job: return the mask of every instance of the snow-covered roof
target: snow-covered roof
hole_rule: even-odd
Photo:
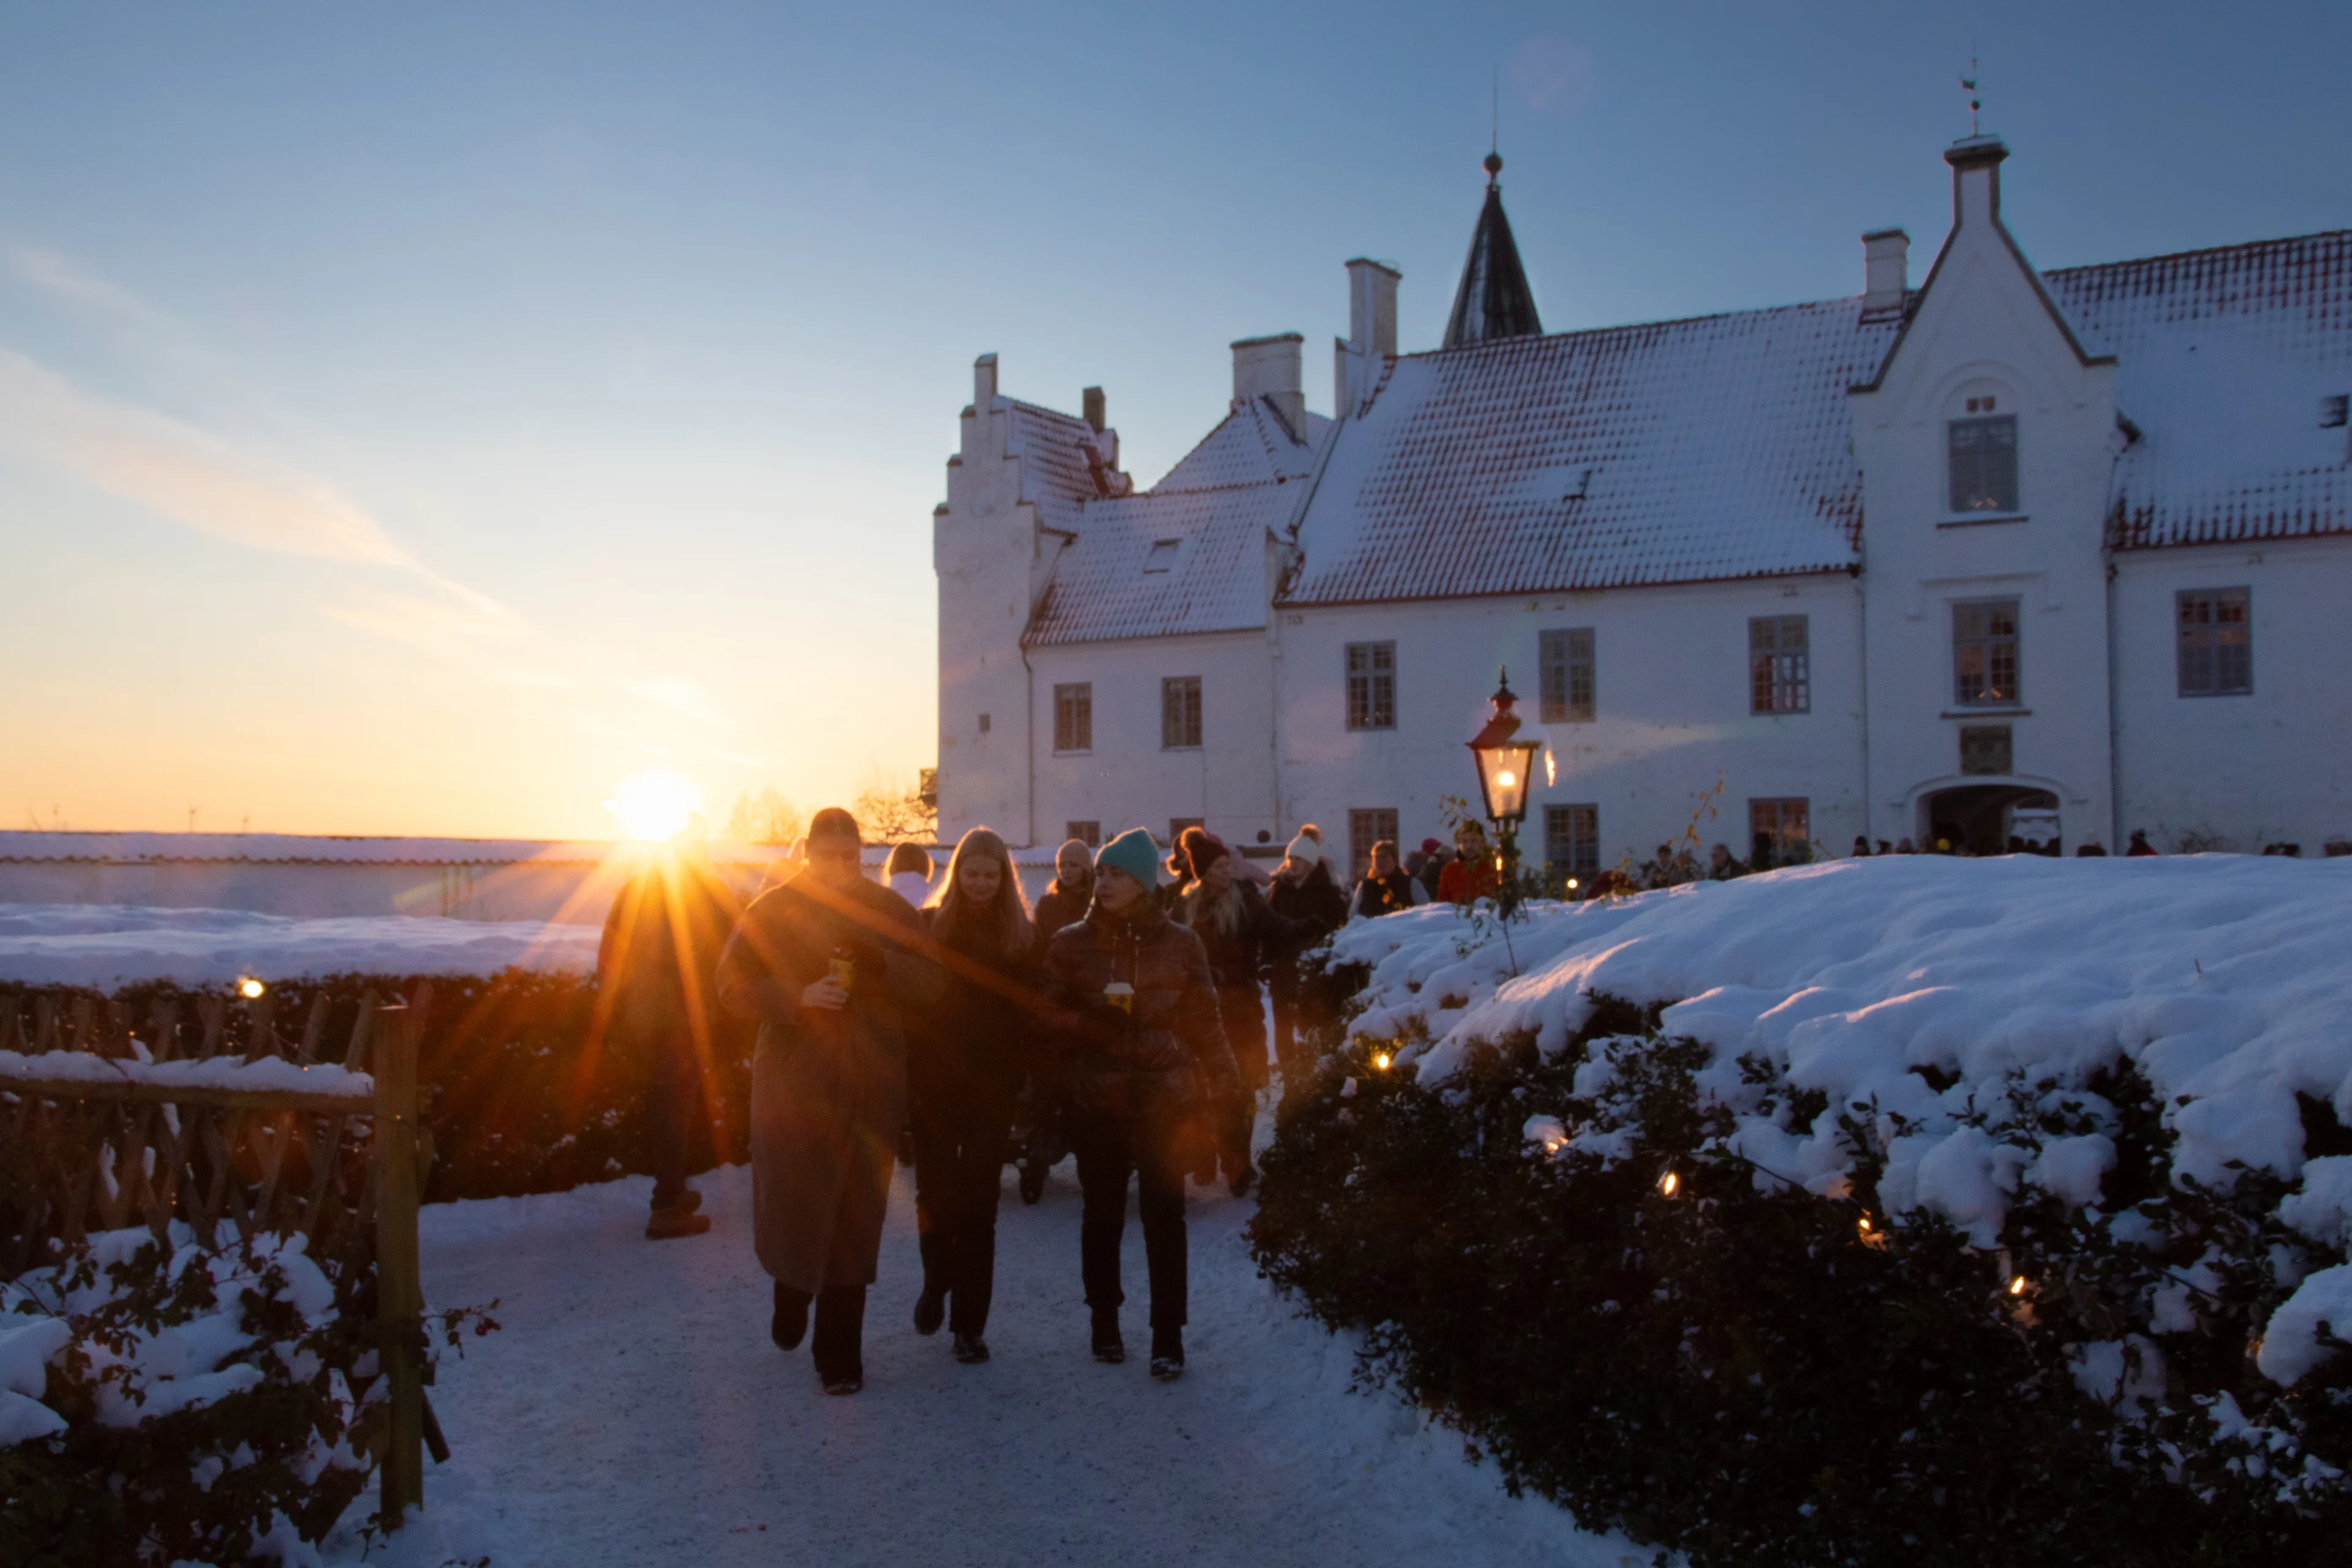
[[[1155,494],[1244,485],[1276,484],[1304,479],[1312,469],[1315,452],[1333,421],[1309,412],[1305,432],[1294,432],[1268,399],[1259,397],[1242,402],[1152,488]]]
[[[2050,272],[2043,280],[2092,353],[2116,355],[2117,408],[2140,432],[2119,462],[2113,542],[2131,548],[2293,537],[2352,531],[2352,458],[2345,428],[2321,426],[2321,400],[2352,392],[2352,231],[2335,232]]]
[[[1847,388],[1874,371],[1896,330],[1894,322],[1864,321],[1859,299],[1522,339],[1402,357],[1392,362],[1361,416],[1345,426],[1298,532],[1303,559],[1285,602],[1322,604],[1449,597],[1844,570],[1856,562],[1862,476],[1848,448]]]
[[[998,401],[1009,416],[1006,454],[1022,459],[1022,500],[1034,504],[1045,525],[1066,531],[1076,531],[1082,504],[1098,495],[1087,453],[1108,441],[1083,419],[1009,397]]]
[[[1295,484],[1277,483],[1146,494],[1088,504],[1077,539],[1062,552],[1024,640],[1032,646],[1259,628],[1265,625],[1270,591],[1266,563],[1269,534],[1286,527],[1298,492]]]

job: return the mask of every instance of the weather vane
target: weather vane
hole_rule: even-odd
[[[1972,139],[1979,135],[1979,118],[1981,108],[1981,100],[1979,92],[1979,80],[1978,58],[1972,49],[1970,71],[1959,78],[1960,84],[1970,96],[1969,106],[1971,116],[1970,135]]]

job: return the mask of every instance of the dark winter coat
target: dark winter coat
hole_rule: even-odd
[[[596,966],[600,989],[610,998],[614,1022],[639,1039],[684,1032],[707,1039],[717,1007],[715,979],[719,957],[742,910],[733,891],[706,863],[666,857],[634,875],[616,895],[604,927]]]
[[[1092,898],[1091,884],[1083,892],[1067,888],[1057,877],[1037,900],[1033,911],[1033,920],[1040,940],[1040,950],[1060,930],[1085,918]]]
[[[1265,966],[1303,934],[1300,923],[1276,911],[1255,886],[1236,881],[1233,889],[1239,901],[1239,915],[1231,932],[1219,930],[1214,921],[1202,916],[1192,928],[1201,940],[1220,993],[1245,996],[1255,1005]]]
[[[1412,885],[1412,879],[1401,869],[1383,877],[1367,876],[1360,885],[1354,907],[1356,913],[1369,917],[1375,917],[1414,908]]]
[[[1318,860],[1305,877],[1295,881],[1277,877],[1266,900],[1272,910],[1292,922],[1293,933],[1276,956],[1269,984],[1278,999],[1294,993],[1297,982],[1296,956],[1346,923],[1349,905],[1345,892],[1334,882],[1327,864]]]
[[[1177,1114],[1206,1099],[1224,1102],[1238,1097],[1238,1076],[1219,1015],[1215,985],[1200,937],[1147,905],[1139,920],[1124,920],[1098,908],[1055,935],[1045,958],[1046,994],[1057,1010],[1058,1033],[1069,1050],[1073,1097],[1079,1109],[1092,1113],[1134,1119]],[[1116,980],[1134,986],[1131,1016],[1104,1000],[1105,987]]]
[[[761,896],[746,910],[719,960],[717,990],[725,1007],[761,1025],[753,1068],[751,1112],[755,1246],[762,1268],[779,1282],[803,1291],[873,1283],[895,1153],[907,1110],[908,1017],[936,1005],[944,983],[915,910],[898,895],[862,879],[838,890],[809,874]],[[825,974],[838,950],[856,964],[850,1002],[836,1013],[800,1007],[803,988]]]
[[[909,1042],[909,1094],[929,1112],[951,1117],[958,1104],[1009,1102],[1032,1064],[1042,1006],[1042,940],[1015,953],[1006,953],[968,931],[949,939],[940,934],[937,909],[921,911],[945,973],[940,1002],[928,1010]]]

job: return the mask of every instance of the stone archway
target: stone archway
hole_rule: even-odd
[[[2012,812],[2022,810],[2056,814],[2058,799],[2051,791],[2021,784],[1984,784],[1956,786],[1933,792],[1920,798],[1921,849],[1933,849],[1939,839],[1951,841],[1955,847],[1964,846],[1973,854],[1989,856],[2006,853]]]

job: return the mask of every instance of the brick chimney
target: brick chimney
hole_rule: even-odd
[[[1865,320],[1901,314],[1907,294],[1907,254],[1910,238],[1905,230],[1896,228],[1865,233],[1862,237],[1865,259],[1865,288],[1863,299],[1863,314]]]
[[[1303,441],[1306,436],[1306,407],[1303,390],[1303,335],[1292,332],[1233,342],[1233,404],[1237,408],[1258,398],[1266,398],[1294,436]]]

